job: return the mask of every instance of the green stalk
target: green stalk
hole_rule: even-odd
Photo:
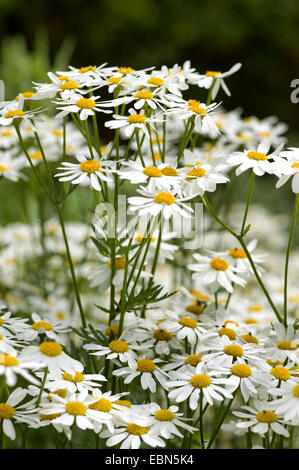
[[[287,248],[285,261],[284,282],[284,323],[286,327],[287,325],[287,300],[288,302],[287,296],[288,274],[289,259],[290,251],[292,243],[295,230],[298,213],[299,205],[299,194],[296,194],[293,214],[290,233]]]

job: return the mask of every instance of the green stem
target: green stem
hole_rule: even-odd
[[[40,404],[42,397],[42,395],[45,385],[48,373],[48,367],[46,367],[44,374],[43,380],[41,386],[40,391],[36,404],[36,408],[38,408]]]
[[[284,282],[284,323],[286,327],[287,325],[287,300],[288,302],[287,296],[288,274],[289,259],[290,251],[292,243],[295,230],[298,213],[299,205],[299,194],[296,194],[293,214],[290,233],[287,248],[285,261]]]
[[[250,186],[248,196],[246,206],[242,223],[241,232],[240,231],[241,237],[244,233],[244,231],[248,213],[249,208],[251,200],[254,187],[255,179],[255,175],[253,171],[251,175],[251,179]]]

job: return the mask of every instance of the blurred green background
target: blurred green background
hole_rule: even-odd
[[[289,145],[299,145],[299,104],[292,103],[290,99],[292,79],[299,78],[299,55],[298,40],[299,6],[298,0],[97,0],[90,2],[79,0],[52,0],[47,2],[39,0],[0,0],[0,77],[6,84],[6,99],[12,99],[18,92],[29,89],[32,81],[46,81],[46,71],[64,70],[68,64],[79,66],[106,62],[110,65],[129,66],[140,68],[156,65],[182,63],[187,59],[202,73],[208,70],[227,70],[236,62],[242,62],[243,68],[227,81],[233,97],[219,96],[227,110],[242,107],[245,115],[257,115],[260,119],[273,114],[289,125]],[[291,211],[291,191],[289,186],[275,192],[272,177],[261,179],[256,190],[255,199],[278,211]]]

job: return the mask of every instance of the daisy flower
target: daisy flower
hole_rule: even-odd
[[[274,163],[272,164],[274,173],[278,176],[278,180],[276,184],[276,188],[280,188],[282,186],[292,177],[292,191],[297,194],[299,191],[299,148],[292,147],[285,151],[280,153],[279,158],[278,156],[274,158]]]
[[[192,264],[188,265],[189,269],[195,273],[191,275],[193,279],[200,279],[203,283],[208,285],[212,284],[215,289],[222,287],[229,292],[233,292],[233,283],[243,286],[246,284],[246,280],[236,274],[243,271],[231,265],[225,259],[218,257],[213,258],[194,253],[193,256],[197,262],[197,264]]]
[[[55,419],[51,420],[51,423],[65,426],[70,428],[75,423],[81,430],[94,429],[96,422],[101,423],[105,423],[110,420],[110,417],[105,413],[95,410],[90,407],[91,399],[88,394],[88,390],[85,389],[78,393],[71,394],[63,398],[58,395],[52,394],[52,403],[41,403],[41,413],[44,415],[58,415]]]
[[[182,202],[187,200],[176,196],[175,191],[169,192],[164,191],[158,192],[159,191],[151,192],[146,189],[143,187],[137,191],[142,196],[133,196],[128,198],[129,208],[129,212],[132,213],[136,212],[139,217],[147,215],[154,217],[160,214],[167,220],[168,220],[172,217],[178,216],[190,219],[193,212],[193,208]]]
[[[146,425],[147,422],[137,421],[137,419],[129,421],[127,418],[127,422],[126,426],[116,428],[112,436],[109,431],[104,431],[99,436],[104,438],[108,437],[106,443],[107,447],[111,447],[117,445],[121,443],[120,449],[139,449],[143,442],[148,445],[152,448],[159,447],[165,447],[165,443],[159,436],[157,432],[152,430],[150,426]],[[137,422],[142,423],[137,425]]]
[[[24,348],[20,355],[20,359],[26,361],[34,361],[38,364],[38,368],[42,368],[47,367],[49,371],[53,376],[60,377],[63,372],[67,372],[73,374],[77,371],[82,372],[83,370],[83,365],[78,361],[74,359],[69,356],[63,351],[63,347],[58,343],[50,341],[44,341],[38,346],[28,346]]]
[[[171,406],[166,409],[162,409],[159,405],[155,403],[151,403],[150,406],[152,414],[149,419],[149,423],[151,430],[160,436],[166,439],[172,439],[174,436],[183,437],[183,435],[177,428],[181,428],[185,431],[192,433],[197,429],[185,423],[182,418],[183,414],[178,412],[179,408],[176,406]]]
[[[239,247],[235,247],[237,248],[232,248],[225,252],[219,253],[219,256],[225,256],[231,264],[235,266],[239,269],[249,272],[253,272],[245,251]],[[260,264],[264,263],[268,255],[266,254],[255,254],[254,251],[257,245],[258,241],[256,239],[250,241],[247,246],[247,248],[256,267],[259,273],[263,272],[259,265]]]
[[[283,144],[276,148],[276,150],[270,154],[268,153],[270,148],[270,143],[262,141],[258,146],[257,149],[247,149],[242,152],[235,152],[228,158],[227,162],[233,166],[239,166],[236,170],[236,175],[239,175],[244,172],[250,169],[258,176],[262,176],[266,173],[272,174],[274,170],[271,160],[275,156],[279,154],[283,146]]]
[[[46,388],[52,391],[59,389],[66,389],[71,393],[80,392],[86,389],[92,391],[101,384],[98,383],[108,380],[101,374],[84,374],[81,372],[76,371],[74,375],[67,372],[63,373],[60,379],[54,376],[48,375],[45,387]]]
[[[90,98],[85,98],[79,94],[72,94],[66,99],[62,98],[54,102],[57,106],[57,109],[62,110],[55,116],[56,120],[64,117],[71,113],[78,113],[79,117],[82,121],[88,119],[89,116],[93,116],[97,112],[109,114],[113,111],[105,109],[114,105],[109,102],[104,102],[98,103],[97,101],[100,97],[91,96]]]
[[[190,316],[189,317],[185,316],[178,317],[175,313],[169,312],[166,319],[158,324],[162,328],[176,335],[177,339],[182,341],[187,340],[189,344],[194,345],[201,337],[205,330],[199,326],[197,320],[196,320]]]
[[[264,348],[266,356],[272,360],[270,361],[275,361],[280,360],[283,364],[287,359],[293,362],[297,362],[298,356],[299,332],[295,330],[294,325],[289,323],[286,328],[283,324],[279,323],[275,323],[273,326],[274,330],[268,339]]]
[[[212,100],[216,97],[220,88],[222,88],[227,95],[232,96],[224,80],[226,78],[237,72],[241,68],[242,64],[240,63],[235,63],[229,70],[225,72],[215,71],[208,71],[203,75],[201,75],[197,83],[199,87],[203,87],[209,89],[210,89],[214,82],[212,93]]]
[[[97,155],[93,158],[86,158],[85,156],[77,154],[76,158],[79,163],[61,162],[62,166],[57,169],[62,171],[53,176],[57,177],[61,181],[69,181],[73,184],[81,184],[84,186],[90,186],[97,191],[101,191],[102,190],[100,182],[103,181],[111,183],[113,180],[109,174],[109,166],[113,162],[100,160]]]
[[[214,401],[221,401],[227,398],[231,399],[232,397],[231,393],[222,386],[227,384],[228,380],[224,378],[216,378],[221,372],[214,370],[209,371],[209,373],[202,373],[203,371],[200,362],[195,370],[175,371],[169,371],[170,378],[175,379],[168,382],[169,387],[174,389],[170,391],[168,395],[169,399],[174,399],[177,403],[181,403],[189,398],[189,405],[192,411],[198,409],[200,396],[202,395],[204,403],[208,403],[213,406]]]
[[[183,177],[179,172],[176,167],[171,166],[167,163],[160,163],[154,166],[152,164],[144,166],[139,159],[138,161],[123,162],[123,168],[117,171],[121,179],[127,179],[133,184],[143,184],[148,183],[146,188],[150,192],[157,190],[169,189],[174,187],[178,191],[181,183],[183,182]]]
[[[34,113],[39,112],[39,109],[34,112],[30,111],[23,111],[25,101],[23,95],[19,94],[19,99],[11,102],[5,107],[1,110],[0,115],[0,125],[7,126],[14,124],[18,124],[22,121],[26,121],[27,125],[32,126],[30,119],[34,118]]]
[[[110,360],[117,359],[123,363],[127,363],[131,367],[136,367],[136,354],[134,350],[143,349],[143,346],[139,346],[135,344],[132,345],[125,342],[122,334],[119,339],[115,339],[109,342],[108,346],[101,345],[90,343],[83,346],[91,355],[100,356],[106,356],[106,358]]]
[[[19,170],[26,166],[26,162],[23,157],[13,158],[9,153],[5,152],[0,152],[0,178],[2,177],[6,178],[11,181],[15,182],[21,179],[27,179]]]
[[[18,374],[31,383],[35,384],[39,384],[39,381],[34,378],[27,370],[34,369],[38,366],[38,362],[36,358],[29,359],[18,356],[15,352],[8,354],[0,352],[0,376],[4,374],[6,382],[8,386],[14,386],[17,381]]]
[[[3,431],[5,435],[9,437],[11,440],[15,440],[16,434],[14,427],[13,420],[16,424],[21,423],[25,423],[29,426],[34,423],[34,417],[29,415],[34,411],[30,406],[32,402],[25,404],[21,405],[19,404],[23,401],[27,394],[27,391],[19,387],[13,391],[5,403],[0,403],[0,422],[3,427]]]
[[[131,383],[136,377],[140,378],[141,387],[145,390],[149,389],[153,393],[157,392],[156,391],[157,382],[161,386],[166,390],[168,390],[167,382],[168,378],[167,374],[159,367],[156,365],[162,360],[158,359],[151,360],[147,358],[137,359],[136,364],[132,367],[126,367],[120,368],[114,371],[113,374],[118,377],[125,376],[124,383],[127,384]]]
[[[217,137],[220,132],[212,117],[214,111],[218,104],[214,103],[207,105],[196,100],[190,98],[188,101],[171,108],[164,114],[171,114],[175,113],[176,116],[181,119],[194,120],[194,128],[197,132],[201,133],[210,133],[212,137]]]
[[[285,424],[280,416],[281,414],[278,409],[274,407],[274,403],[265,401],[253,400],[253,407],[245,406],[247,405],[241,407],[245,412],[233,411],[234,416],[235,415],[243,420],[235,425],[239,428],[249,428],[253,432],[259,434],[263,436],[271,430],[275,433],[289,438],[289,433],[282,424]],[[275,412],[271,411],[275,408]]]
[[[285,382],[287,381],[281,383],[279,388],[270,389],[269,392],[272,395],[282,397],[272,401],[271,403],[277,412],[283,416],[285,420],[294,422],[298,424],[299,416],[299,386],[298,382],[295,384],[291,382]]]
[[[24,340],[29,342],[33,341],[41,335],[44,335],[51,340],[57,341],[61,340],[60,335],[63,335],[71,331],[71,329],[68,323],[59,321],[51,321],[47,319],[42,319],[37,313],[32,313],[32,319],[34,323],[31,326],[31,328],[26,330],[22,336]]]
[[[129,116],[125,116],[114,114],[113,115],[114,120],[106,121],[105,126],[111,129],[122,129],[127,137],[130,137],[135,130],[141,130],[150,140],[150,136],[147,127],[148,125],[152,127],[154,123],[161,122],[164,121],[155,117],[147,117],[144,110],[141,110],[138,114],[135,109],[131,108],[130,107],[129,111]]]

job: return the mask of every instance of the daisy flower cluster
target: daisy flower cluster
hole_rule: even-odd
[[[135,69],[129,66],[85,65],[48,73],[46,83],[33,83],[31,91],[20,91],[13,100],[0,103],[0,190],[4,201],[7,188],[12,188],[19,200],[20,218],[0,226],[0,447],[32,447],[34,436],[47,434],[45,447],[62,448],[69,447],[138,449],[143,448],[297,448],[299,436],[299,302],[298,277],[299,255],[294,242],[299,203],[299,149],[287,144],[286,125],[273,116],[262,119],[242,115],[241,109],[226,111],[221,101],[231,95],[227,81],[242,68],[239,62],[226,71],[198,70],[188,61],[179,65]],[[294,200],[293,214],[273,215],[264,205],[251,202],[256,186],[266,174],[274,190],[288,184]],[[248,194],[244,203],[239,202],[243,186]]]

